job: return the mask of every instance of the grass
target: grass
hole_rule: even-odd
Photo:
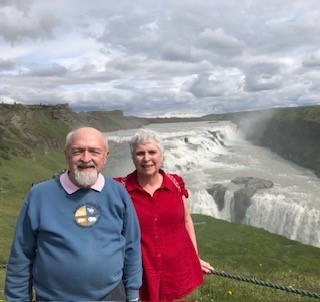
[[[278,235],[272,234],[264,230],[248,226],[230,223],[207,216],[193,215],[194,222],[202,222],[195,225],[200,253],[202,258],[210,262],[217,271],[253,278],[267,282],[317,293],[320,293],[320,268],[319,264],[320,254],[320,249],[302,244]],[[35,153],[33,159],[26,159],[15,157],[8,161],[2,161],[0,168],[0,227],[1,231],[0,244],[0,263],[4,265],[7,261],[16,219],[23,200],[31,184],[51,177],[65,167],[65,163],[62,150],[57,150],[49,154]],[[205,283],[185,299],[201,301],[262,301],[266,302],[280,301],[301,302],[314,300],[311,298],[288,292],[214,275],[205,276]],[[0,269],[0,301],[4,300],[3,293],[5,269]]]
[[[48,154],[34,153],[34,159],[29,159],[18,157],[13,157],[8,161],[2,161],[2,165],[0,165],[0,204],[1,208],[0,213],[0,227],[1,231],[0,250],[0,264],[6,263],[8,258],[12,238],[18,213],[19,213],[23,200],[28,190],[32,184],[52,177],[54,173],[62,170],[65,166],[64,156],[62,150],[57,150]]]

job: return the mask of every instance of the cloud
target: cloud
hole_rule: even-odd
[[[122,109],[126,115],[153,116],[197,116],[207,114],[291,106],[320,104],[320,52],[320,10],[315,0],[290,0],[229,1],[191,0],[135,1],[125,0],[111,1],[59,0],[53,1],[31,0],[1,0],[0,8],[0,101],[28,104],[43,104],[68,103],[76,111]]]
[[[29,10],[29,7],[23,5],[21,1],[17,1],[12,3],[8,1],[3,3],[0,12],[0,36],[7,42],[14,45],[24,40],[39,40],[43,41],[54,38],[53,32],[55,28],[59,23],[57,19],[49,12],[45,12],[42,14],[35,14]]]

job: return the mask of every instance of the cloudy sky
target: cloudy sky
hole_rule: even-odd
[[[68,103],[74,111],[108,110],[121,109],[125,115],[146,116],[199,116],[211,113],[220,113],[279,107],[287,107],[320,104],[320,6],[318,0],[114,0],[0,0],[0,103],[43,104]]]

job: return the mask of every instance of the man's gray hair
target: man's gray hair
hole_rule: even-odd
[[[65,149],[63,150],[67,151],[68,147],[69,149],[70,142],[74,133],[78,130],[84,127],[81,127],[77,129],[70,132],[66,135],[65,145]],[[105,139],[105,147],[107,151],[109,149],[108,140],[107,136],[104,136],[102,132],[101,135],[103,135]],[[94,128],[92,128],[98,131],[100,131]]]

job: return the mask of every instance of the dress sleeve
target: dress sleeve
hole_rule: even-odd
[[[119,182],[124,186],[126,186],[126,177],[114,177],[113,179],[117,181],[118,182]]]
[[[182,177],[177,174],[169,174],[173,177],[170,177],[181,193],[181,194],[187,198],[189,197],[189,195],[188,191],[185,186],[185,183]]]

